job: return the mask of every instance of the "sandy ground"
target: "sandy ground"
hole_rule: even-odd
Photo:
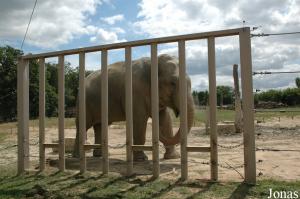
[[[271,178],[285,180],[300,180],[300,117],[292,118],[281,118],[279,122],[277,118],[272,121],[256,124],[255,130],[256,136],[256,147],[261,150],[256,150],[257,170],[258,179],[267,178]],[[230,149],[219,146],[219,179],[222,181],[242,181],[244,176],[243,157],[243,146]],[[110,171],[126,174],[126,167],[125,129],[124,126],[112,125],[109,129],[109,145]],[[197,153],[189,153],[188,158],[188,170],[190,179],[210,179],[209,153]],[[2,165],[16,165],[17,150],[16,145],[16,133],[11,133],[6,140],[4,144],[0,144],[0,170]],[[164,148],[161,144],[160,149],[160,154],[161,174],[172,178],[180,176],[180,159],[168,160],[163,160]],[[205,134],[204,127],[193,127],[191,132],[188,137],[188,145],[199,146],[209,146],[209,136]],[[30,150],[31,168],[38,168],[38,128],[30,129]],[[218,139],[218,143],[223,146],[233,146],[241,144],[243,140],[242,134],[229,134],[227,135],[219,135]],[[149,160],[141,163],[134,163],[134,171],[140,175],[151,175],[152,171],[152,157],[151,152],[145,152],[148,156]],[[91,152],[87,152],[87,166],[88,170],[95,170],[101,172],[101,158],[93,158]],[[48,167],[56,167],[57,163],[58,155],[52,152],[52,149],[47,149],[46,152]],[[66,168],[72,170],[79,170],[79,160],[71,158],[70,154],[66,154]],[[58,138],[57,129],[46,129],[46,142],[51,142]],[[148,124],[147,131],[147,139],[146,144],[151,144],[151,124]],[[75,137],[75,129],[66,129],[66,137]],[[93,143],[93,130],[88,130],[88,142]],[[180,147],[176,146],[177,151],[180,151]],[[174,131],[178,130],[174,127]]]

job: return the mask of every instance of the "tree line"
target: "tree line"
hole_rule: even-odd
[[[9,46],[0,47],[0,121],[11,121],[16,120],[17,112],[17,57],[23,55],[22,50],[15,49]],[[58,77],[57,64],[53,63],[46,63],[46,83],[45,88],[46,94],[46,117],[56,117],[58,113]],[[297,88],[289,88],[281,90],[270,90],[254,94],[255,103],[262,101],[271,101],[281,103],[288,105],[300,105],[300,78],[296,78],[296,82]],[[72,68],[69,63],[65,63],[65,104],[66,116],[73,116],[72,111],[76,105],[79,79],[79,67]],[[31,60],[29,64],[29,73],[30,77],[29,88],[29,99],[30,118],[36,118],[39,114],[38,106],[39,100],[39,68],[37,60]],[[227,86],[217,86],[217,103],[219,106],[233,104],[234,102],[234,88]],[[193,91],[194,98],[197,105],[207,105],[209,92],[207,91]],[[90,74],[93,71],[86,71],[86,75]]]
[[[299,77],[294,80],[296,81],[295,82],[297,87],[295,88],[289,88],[278,90],[273,89],[261,92],[255,93],[254,96],[254,104],[256,105],[260,102],[273,102],[280,103],[284,104],[288,106],[295,106],[300,105],[300,79]],[[217,104],[218,106],[227,105],[232,105],[234,102],[234,90],[232,87],[228,86],[217,86]],[[205,91],[193,91],[193,95],[194,99],[196,105],[203,106],[207,105],[208,104],[208,100],[209,94],[207,90]]]
[[[13,48],[9,46],[0,47],[0,121],[11,121],[16,120],[17,112],[17,57],[23,55],[22,51]],[[46,97],[45,101],[46,117],[56,117],[58,113],[58,65],[55,63],[45,63],[46,71],[45,97]],[[72,112],[72,111],[76,105],[79,77],[79,67],[72,68],[69,63],[65,63],[65,104],[66,116],[68,116],[68,111]],[[29,64],[29,99],[30,118],[36,118],[39,114],[38,106],[39,100],[39,66],[37,60],[31,60]],[[92,72],[90,71],[86,71],[86,76]]]

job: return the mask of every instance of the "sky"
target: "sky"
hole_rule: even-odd
[[[236,28],[247,26],[251,28],[256,27],[252,34],[267,33],[300,32],[300,0],[218,0],[100,0],[38,0],[23,48],[24,53],[37,53],[128,41],[176,35]],[[300,71],[300,34],[279,36],[257,37],[251,37],[253,71]],[[32,10],[35,0],[0,0],[0,46],[9,45],[16,48],[20,48]],[[191,78],[193,90],[208,90],[207,59],[207,40],[198,40],[186,43],[186,51],[187,71]],[[239,42],[238,37],[216,38],[217,85],[224,85],[233,86],[232,65],[240,63],[239,56]],[[260,90],[275,89],[282,89],[288,87],[295,87],[295,78],[300,76],[299,74],[261,75],[253,76],[253,87]],[[92,70],[100,69],[100,53],[87,53],[86,61],[87,69]],[[159,54],[166,53],[177,56],[177,43],[158,45]],[[150,46],[133,48],[133,59],[150,56]],[[124,60],[124,50],[109,51],[109,63]],[[78,66],[78,55],[66,56],[66,60],[74,67]],[[56,57],[45,60],[51,62],[57,62]]]

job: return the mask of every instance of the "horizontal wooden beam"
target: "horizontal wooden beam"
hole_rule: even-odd
[[[219,37],[239,35],[239,34],[244,28],[238,28],[236,29],[230,29],[217,31],[198,33],[182,35],[157,38],[141,40],[125,42],[110,44],[100,45],[88,47],[79,48],[66,50],[56,51],[44,53],[34,54],[29,54],[21,57],[24,59],[30,59],[43,58],[56,57],[62,55],[67,55],[78,54],[82,52],[86,53],[99,51],[106,50],[118,49],[128,47],[135,47],[140,46],[149,45],[154,43],[159,44],[167,43],[176,42],[180,40],[184,40],[186,41],[190,40],[205,39],[209,37]],[[250,28],[248,27],[244,27],[246,28]]]
[[[58,148],[59,146],[59,144],[57,143],[44,143],[44,147],[47,148]]]
[[[188,152],[210,152],[211,150],[211,148],[210,147],[206,147],[192,146],[188,146],[187,149]]]
[[[153,146],[151,145],[132,145],[133,152],[134,151],[142,151],[140,150],[147,151],[152,151],[153,150]]]
[[[96,149],[101,149],[101,144],[85,144],[84,147],[85,150]]]

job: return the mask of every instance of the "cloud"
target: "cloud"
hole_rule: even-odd
[[[106,44],[110,43],[114,43],[126,41],[125,39],[119,39],[117,33],[118,32],[122,32],[123,30],[119,28],[113,31],[109,31],[102,29],[104,28],[99,28],[96,32],[96,34],[90,38],[90,42],[97,43]]]
[[[119,15],[113,15],[115,16],[101,18],[102,20],[103,21],[110,25],[113,25],[117,22],[124,20],[124,16],[121,14],[117,14]]]
[[[85,34],[89,34],[92,30],[88,23],[88,17],[95,14],[97,5],[101,5],[102,1],[100,0],[63,0],[59,1],[45,0],[43,1],[38,1],[35,12],[33,16],[26,41],[28,44],[44,48],[54,48],[60,45],[69,43],[72,40]],[[1,1],[0,6],[0,37],[15,40],[20,40],[24,35],[32,9],[34,1],[12,0],[10,1]]]
[[[247,1],[221,0],[164,0],[166,1],[155,0],[149,1],[145,0],[141,0],[139,4],[139,11],[137,19],[133,24],[136,33],[144,35],[148,37],[158,37],[226,29],[241,27],[244,20],[246,26],[257,26],[261,27],[255,33],[268,33],[291,32],[300,30],[300,0],[288,0],[284,1],[280,0],[269,1],[257,0],[251,2]],[[294,65],[288,70],[294,70],[300,67],[299,57],[300,51],[300,39],[299,35],[291,35],[287,36],[274,36],[259,38],[254,36],[251,40],[252,44],[252,51],[253,71],[266,70],[283,70],[288,68],[287,65]],[[232,64],[240,64],[239,43],[238,37],[216,38],[216,57],[217,73],[219,82],[227,85],[232,82]],[[186,46],[186,52],[188,69],[188,73],[192,76],[193,88],[201,89],[205,87],[205,81],[201,79],[207,76],[207,41],[202,42]],[[254,85],[263,88],[282,88],[289,85],[294,85],[294,76],[289,78],[285,77],[281,78],[277,76],[271,76],[261,80],[254,78]],[[169,53],[177,55],[177,46],[171,45],[160,51],[163,53]],[[268,83],[263,84],[262,81],[268,79]]]

